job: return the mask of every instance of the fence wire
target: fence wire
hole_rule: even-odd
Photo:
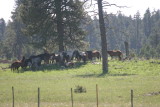
[[[98,107],[132,107],[131,104],[131,90],[122,91],[122,92],[112,88],[104,89],[99,86],[98,87]],[[41,88],[40,86],[40,106],[43,107],[72,107],[71,98],[71,88],[69,89],[62,89],[54,88],[56,89],[45,88]],[[38,107],[38,87],[34,89],[26,89],[24,90],[20,88],[14,87],[14,99],[15,103],[14,106],[17,107]],[[73,107],[97,107],[97,106],[96,85],[94,88],[92,87],[89,88],[87,87],[84,92],[76,92],[76,87],[73,87]],[[159,101],[159,96],[160,92],[150,92],[148,93],[144,92],[140,92],[140,90],[133,89],[133,107],[160,107],[160,103],[155,104],[157,103],[152,102],[151,103],[150,98],[155,99],[155,102],[157,102],[158,99]],[[12,107],[13,105],[13,96],[11,87],[0,92],[0,103],[1,107]],[[120,89],[118,90],[122,90],[124,89]]]

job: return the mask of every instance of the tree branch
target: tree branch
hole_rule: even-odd
[[[126,6],[120,6],[116,4],[111,4],[108,2],[103,2],[103,7],[110,6],[115,6],[119,8],[130,8]]]

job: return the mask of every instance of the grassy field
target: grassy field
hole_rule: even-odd
[[[41,107],[71,107],[71,88],[75,89],[78,85],[83,87],[86,89],[86,93],[73,93],[74,107],[96,107],[96,84],[98,85],[99,99],[99,107],[130,107],[130,96],[131,88],[134,92],[134,107],[160,107],[160,60],[137,60],[125,61],[109,60],[109,73],[105,75],[102,74],[101,64],[88,62],[87,64],[77,63],[74,68],[70,68],[66,69],[52,65],[44,66],[42,70],[36,71],[31,71],[27,70],[27,71],[20,70],[20,73],[14,73],[7,69],[3,70],[0,68],[0,107],[12,107],[12,86],[14,86],[15,96],[15,107],[37,107],[37,96],[38,86],[40,89],[40,103]],[[0,64],[2,68],[10,66],[7,64]]]

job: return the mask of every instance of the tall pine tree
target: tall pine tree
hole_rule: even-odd
[[[45,44],[51,40],[54,42],[54,46],[58,46],[59,50],[60,51],[64,51],[65,47],[73,48],[81,46],[83,43],[84,38],[85,34],[81,27],[82,21],[85,17],[85,13],[83,7],[83,3],[79,0],[19,0],[19,4],[21,7],[21,17],[26,27],[27,34],[36,36],[36,38],[39,38],[37,43],[41,43],[43,42]]]

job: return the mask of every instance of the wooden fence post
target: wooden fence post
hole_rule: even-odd
[[[71,99],[72,107],[73,107],[73,92],[71,87]]]
[[[13,102],[12,103],[12,107],[14,107],[14,87],[12,85],[12,98]]]
[[[96,83],[96,95],[97,103],[97,107],[98,107],[98,103],[99,105],[98,100],[98,85]]]
[[[38,88],[38,107],[40,107],[40,88]]]
[[[133,90],[131,90],[131,107],[133,107]]]

